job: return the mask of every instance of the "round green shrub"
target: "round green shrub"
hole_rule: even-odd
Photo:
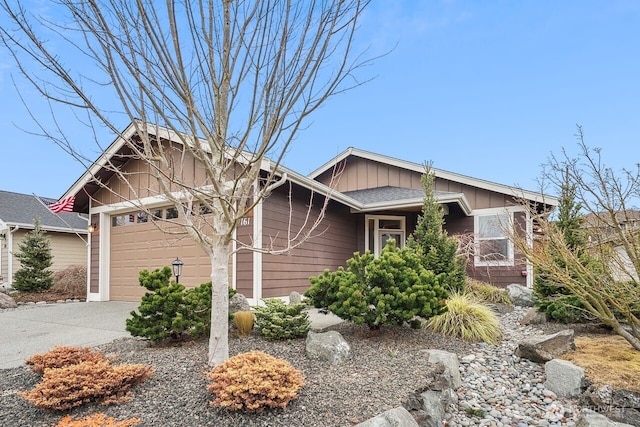
[[[358,324],[364,324],[373,329],[386,325],[401,325],[407,322],[416,326],[416,318],[427,319],[444,311],[444,301],[449,294],[441,284],[444,277],[427,270],[422,265],[419,250],[409,247],[401,249],[397,248],[394,241],[389,241],[378,258],[374,258],[372,254],[368,252],[363,255],[355,253],[353,258],[347,261],[347,270],[341,267],[335,272],[325,271],[319,276],[310,278],[312,286],[305,294],[315,307],[328,310],[340,317]]]

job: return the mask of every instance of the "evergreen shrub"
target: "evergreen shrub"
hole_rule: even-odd
[[[305,293],[313,306],[330,311],[343,319],[375,329],[385,325],[401,325],[406,321],[415,327],[420,325],[419,318],[427,319],[446,310],[444,302],[448,296],[448,292],[442,285],[443,275],[437,275],[425,269],[421,262],[421,248],[397,248],[391,239],[376,259],[369,251],[362,255],[355,253],[353,258],[347,260],[347,270],[341,267],[335,272],[325,271],[319,276],[310,278],[312,285]]]
[[[287,361],[279,359],[261,351],[252,351],[231,357],[208,372],[208,377],[213,381],[206,389],[217,397],[211,402],[211,405],[232,410],[241,410],[251,412],[259,412],[271,408],[285,408],[290,401],[298,397],[299,391],[305,385],[302,372],[293,368]]]
[[[91,402],[100,402],[105,405],[124,402],[130,398],[130,389],[153,374],[153,367],[136,364],[128,364],[112,365],[111,360],[107,358],[100,352],[94,352],[88,348],[64,347],[56,347],[52,351],[31,357],[27,362],[33,366],[34,372],[43,372],[42,380],[31,390],[22,392],[18,394],[39,408],[62,411],[70,409]]]
[[[153,341],[196,339],[208,334],[210,328],[211,306],[211,282],[207,282],[193,288],[186,290],[184,286],[171,280],[172,270],[167,266],[162,269],[157,269],[152,272],[145,270],[139,272],[139,283],[148,290],[143,297],[137,312],[132,310],[130,318],[126,319],[126,329],[134,336],[145,337]],[[230,295],[236,291],[229,289]]]
[[[263,299],[264,305],[255,308],[256,322],[255,320],[256,330],[268,340],[282,340],[305,337],[310,328],[310,323],[306,309],[307,305],[303,303],[286,304],[280,299]]]
[[[15,257],[20,261],[21,268],[16,271],[14,275],[13,286],[16,290],[27,292],[35,292],[47,290],[51,287],[53,279],[51,268],[53,256],[51,250],[50,243],[45,231],[41,229],[39,220],[36,216],[34,219],[34,230],[28,232],[18,246],[19,250],[15,253]]]
[[[113,417],[108,417],[102,413],[96,413],[79,419],[75,419],[68,415],[61,419],[57,426],[58,427],[130,427],[138,424],[141,420],[137,418],[133,418],[125,420],[118,421]]]

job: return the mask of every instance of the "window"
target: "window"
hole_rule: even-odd
[[[173,219],[178,217],[178,212],[177,208],[173,207],[171,207],[166,209],[166,219]]]
[[[122,226],[124,222],[124,219],[122,215],[111,216],[112,227]]]
[[[148,222],[148,214],[145,212],[138,212],[137,217],[137,222],[140,223],[144,223]]]
[[[503,211],[497,213],[475,216],[475,266],[509,266],[514,265],[513,249],[513,245],[508,236],[512,229],[513,225],[513,214]]]
[[[367,215],[365,221],[366,225],[365,234],[365,239],[367,247],[364,249],[371,251],[375,256],[379,255],[381,251],[389,240],[394,240],[399,248],[403,247],[405,242],[405,217],[401,216],[379,216]]]
[[[163,210],[161,209],[155,209],[151,211],[151,214],[154,220],[159,220],[163,218]]]

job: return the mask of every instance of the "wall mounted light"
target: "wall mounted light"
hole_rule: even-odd
[[[88,232],[90,233],[94,233],[97,229],[97,228],[96,224],[93,224],[93,223],[88,226]]]

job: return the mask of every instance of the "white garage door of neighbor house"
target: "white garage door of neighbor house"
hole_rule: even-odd
[[[187,287],[192,287],[209,280],[211,268],[209,259],[199,246],[187,235],[176,235],[166,234],[148,220],[146,214],[137,212],[111,216],[110,257],[110,300],[129,301],[139,301],[147,290],[139,285],[138,276],[142,269],[152,270],[166,266],[170,266],[172,261],[178,256],[183,262],[183,271],[179,281]],[[160,209],[157,214],[167,215],[167,209]]]

